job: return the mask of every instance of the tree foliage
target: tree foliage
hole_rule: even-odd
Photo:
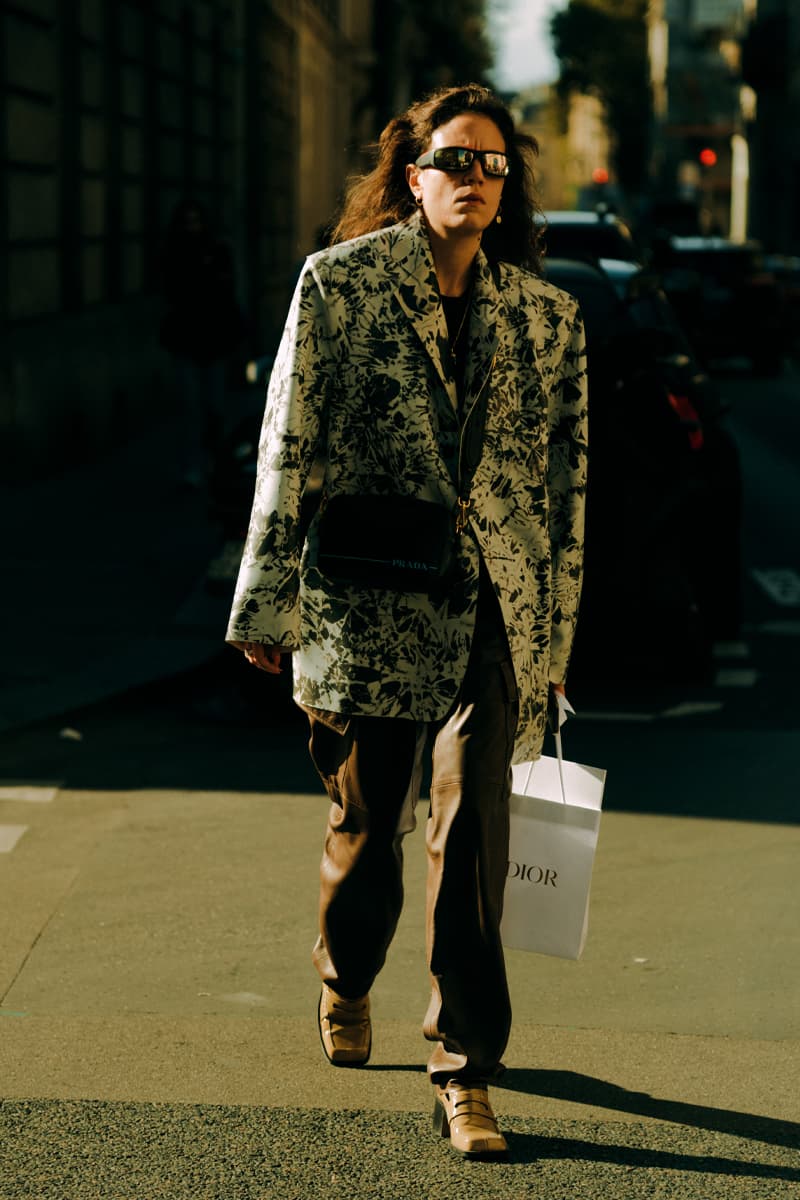
[[[568,7],[552,16],[551,27],[555,52],[560,64],[559,92],[565,99],[572,90],[595,94],[605,103],[613,146],[613,162],[622,188],[631,196],[641,191],[646,178],[652,103],[649,76],[646,20],[648,0],[569,0]]]

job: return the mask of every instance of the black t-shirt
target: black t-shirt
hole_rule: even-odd
[[[458,400],[459,415],[463,406],[464,381],[469,343],[469,332],[472,289],[468,288],[464,294],[458,297],[442,296],[441,298],[448,330],[448,337],[450,349],[450,360],[449,367],[455,377]]]
[[[478,606],[473,654],[477,654],[480,660],[487,663],[499,661],[508,657],[508,645],[501,610],[490,578],[481,554]],[[456,297],[441,296],[442,303],[447,324],[451,355],[450,368],[455,378],[458,402],[459,419],[463,417],[464,383],[469,346],[469,332],[472,291],[470,287],[462,296]]]

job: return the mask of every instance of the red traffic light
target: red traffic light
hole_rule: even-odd
[[[715,151],[709,147],[701,149],[698,156],[701,164],[707,167],[712,167],[717,163],[718,157]]]

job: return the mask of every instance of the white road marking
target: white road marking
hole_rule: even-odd
[[[29,827],[26,825],[0,825],[0,853],[8,853],[13,850],[20,839]]]
[[[770,568],[768,569],[753,569],[752,574],[755,579],[774,602],[783,607],[795,607],[800,606],[800,574],[793,569],[785,568]]]
[[[761,623],[755,627],[758,633],[780,636],[800,636],[800,620],[774,620]]]
[[[673,718],[696,715],[702,715],[720,711],[725,707],[723,701],[687,701],[663,711],[660,715],[664,718]]]
[[[44,804],[52,802],[59,790],[60,783],[8,783],[0,785],[0,801]]]
[[[259,994],[245,991],[244,992],[229,994],[222,994],[219,998],[224,1001],[236,1004],[241,1004],[252,1007],[259,1007],[267,1005],[267,998]]]
[[[752,668],[723,668],[716,672],[714,683],[716,687],[725,688],[745,688],[754,686],[758,679],[758,671]]]
[[[576,715],[582,720],[632,722],[648,722],[654,720],[657,715],[653,713],[631,712],[597,711],[580,710]]]
[[[746,659],[750,657],[750,648],[747,642],[740,641],[733,641],[729,642],[715,642],[713,648],[713,657],[717,659],[729,658],[732,659]]]

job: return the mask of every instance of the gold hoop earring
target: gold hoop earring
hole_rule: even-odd
[[[423,203],[423,199],[421,195],[417,194],[416,196],[415,194],[415,201],[417,205],[421,207]]]

